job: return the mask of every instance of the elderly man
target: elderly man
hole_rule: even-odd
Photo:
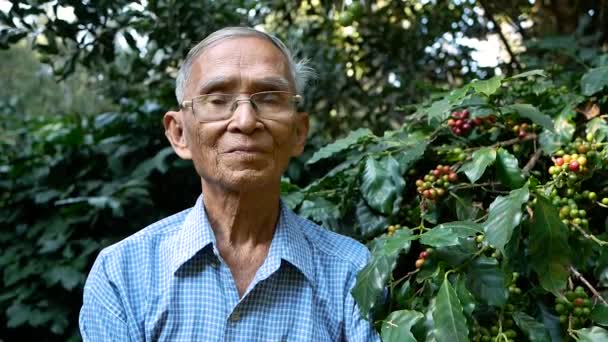
[[[179,157],[192,160],[202,184],[202,193],[194,207],[157,222],[128,238],[103,250],[98,257],[87,279],[80,319],[81,336],[86,341],[374,341],[378,338],[370,322],[362,319],[351,293],[357,272],[365,265],[368,253],[364,246],[351,239],[330,232],[294,214],[280,200],[280,179],[291,157],[302,154],[308,131],[308,115],[296,110],[308,70],[301,64],[294,62],[289,51],[277,38],[249,28],[225,28],[210,35],[190,51],[178,74],[176,92],[180,110],[166,113],[163,120],[168,140]]]

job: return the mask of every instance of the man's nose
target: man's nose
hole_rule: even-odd
[[[261,127],[262,123],[258,120],[256,110],[253,103],[247,99],[242,99],[236,101],[234,105],[235,106],[232,117],[229,124],[228,129],[234,131],[234,130],[239,131],[245,134],[249,134],[256,130],[256,128]]]

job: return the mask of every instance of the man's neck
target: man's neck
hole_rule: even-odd
[[[273,192],[267,188],[256,191],[237,192],[229,191],[218,186],[204,183],[203,188],[205,209],[214,233],[218,245],[241,247],[249,246],[253,247],[257,245],[269,243],[272,239],[279,213],[279,191]]]
[[[274,233],[279,213],[279,196],[278,185],[275,193],[270,192],[267,188],[256,191],[238,192],[227,191],[216,186],[203,183],[204,202],[206,213],[215,236],[218,250],[220,254],[230,269],[232,274],[240,297],[242,297],[258,270],[266,259]]]

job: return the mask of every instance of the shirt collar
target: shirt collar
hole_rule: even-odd
[[[314,274],[311,242],[306,238],[298,221],[296,214],[292,211],[281,201],[279,219],[267,258],[259,272],[262,277],[266,277],[279,268],[281,259],[287,261],[304,274],[308,281],[314,284]],[[216,241],[204,208],[203,195],[200,195],[194,206],[186,216],[182,227],[170,242],[173,247],[169,257],[169,263],[174,274],[180,267],[191,259],[203,249],[209,245],[215,246]]]
[[[200,194],[193,208],[188,212],[182,225],[175,236],[170,241],[171,250],[169,256],[169,263],[173,274],[185,263],[194,257],[196,254],[209,245],[215,245],[215,237],[207,218],[203,202],[203,196]]]
[[[302,272],[310,283],[314,285],[313,253],[311,243],[306,237],[302,231],[303,227],[299,224],[297,216],[281,200],[280,209],[280,215],[268,255],[267,260],[260,271],[261,277],[265,277],[265,272],[274,272],[280,265],[281,260],[286,261]]]

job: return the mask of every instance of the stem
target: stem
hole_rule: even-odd
[[[569,267],[569,268],[572,274],[582,282],[593,294],[595,296],[605,305],[608,305],[608,303],[592,285],[587,280],[578,270],[572,266]]]
[[[393,287],[397,285],[401,282],[415,274],[419,272],[419,270],[417,269],[415,270],[407,273],[407,274],[400,278],[394,281],[392,284]]]
[[[500,142],[494,144],[486,147],[492,148],[508,146],[513,145],[518,143],[536,139],[538,135],[534,134],[527,134],[525,137],[521,138],[518,137]],[[479,149],[481,147],[473,147],[471,148],[465,149],[462,151],[470,151]]]
[[[532,170],[539,159],[542,153],[542,150],[540,149],[536,149],[534,153],[531,157],[527,163],[524,167],[522,171],[523,171],[523,173],[527,175]]]
[[[579,226],[575,224],[572,224],[584,237],[592,241],[593,241],[601,246],[603,246],[608,245],[608,241],[605,241],[601,240],[594,235],[586,232],[586,231]]]
[[[451,189],[455,190],[466,189],[482,187],[498,185],[500,183],[494,182],[485,182],[487,183],[472,184],[462,183],[458,185],[453,186]]]

